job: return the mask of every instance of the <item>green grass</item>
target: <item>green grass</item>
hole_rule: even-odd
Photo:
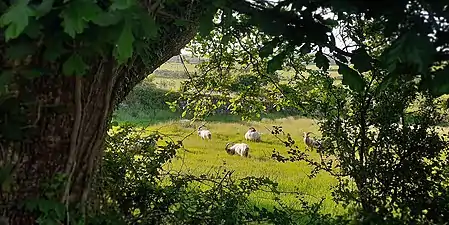
[[[121,107],[121,108],[115,111],[112,119],[120,124],[123,123],[129,123],[140,126],[146,126],[150,124],[157,124],[162,122],[160,121],[171,121],[177,118],[180,118],[180,113],[173,112],[169,110],[156,110],[149,112],[145,110],[141,109],[130,109]]]
[[[162,123],[148,127],[148,133],[157,130],[175,140],[179,140],[189,136],[183,141],[185,149],[178,152],[177,158],[170,163],[166,165],[166,169],[196,175],[205,174],[222,169],[233,170],[236,177],[254,176],[263,176],[268,177],[278,182],[281,190],[287,192],[298,191],[307,195],[306,199],[312,201],[318,201],[320,197],[325,197],[323,212],[337,214],[344,212],[343,208],[332,201],[330,188],[337,181],[328,174],[320,173],[316,178],[310,179],[306,176],[310,171],[310,167],[302,162],[295,162],[281,163],[271,159],[271,154],[274,148],[285,155],[286,151],[281,142],[272,135],[265,127],[269,128],[273,125],[279,125],[283,127],[284,131],[290,133],[298,142],[302,149],[302,132],[307,131],[317,132],[317,127],[311,119],[289,117],[282,119],[264,119],[259,122],[244,123],[240,122],[211,122],[206,124],[213,134],[212,140],[202,140],[197,136],[195,127],[190,127],[183,125],[176,121]],[[250,145],[250,158],[228,155],[224,149],[226,142],[246,142]],[[259,143],[248,142],[244,141],[244,135],[250,124],[261,132],[263,141]],[[260,192],[251,197],[255,204],[270,207],[273,203],[271,194]],[[295,207],[300,207],[293,194],[286,194],[281,199]],[[316,153],[311,153],[313,157],[317,157]]]
[[[180,86],[181,86],[181,82],[186,80],[187,79],[183,79],[159,77],[156,76],[154,79],[154,83],[155,83],[157,87],[162,89],[175,91],[179,90]]]
[[[177,71],[181,72],[185,71],[184,66],[184,65],[180,63],[168,62],[163,64],[158,68],[162,70]],[[192,72],[196,71],[195,64],[193,64],[185,63],[186,66],[188,71],[191,72]]]
[[[143,110],[129,109],[120,109],[115,112],[115,121],[130,122],[135,124],[144,125],[152,124],[148,129],[148,133],[157,130],[175,140],[179,140],[189,136],[183,141],[185,149],[178,152],[176,159],[166,165],[166,169],[199,175],[219,170],[224,168],[235,171],[234,175],[238,177],[253,176],[266,176],[278,182],[281,190],[287,192],[298,191],[308,195],[307,200],[316,201],[321,197],[325,197],[323,212],[327,213],[338,214],[345,212],[343,208],[335,203],[331,197],[331,187],[337,180],[325,173],[320,173],[316,178],[310,179],[307,176],[311,168],[303,162],[294,162],[282,163],[272,160],[270,156],[274,148],[286,155],[286,149],[265,127],[271,128],[271,125],[279,125],[297,141],[300,148],[304,149],[302,142],[302,132],[309,131],[318,134],[316,125],[312,120],[303,118],[279,118],[283,115],[271,115],[259,122],[243,123],[238,116],[214,116],[208,119],[207,127],[212,131],[213,137],[211,141],[202,140],[197,136],[195,127],[189,127],[179,123],[180,114],[171,112],[167,110],[157,110],[153,112],[147,112]],[[225,152],[224,147],[227,142],[244,142],[244,134],[250,124],[262,133],[263,142],[259,143],[245,142],[250,145],[250,158],[244,158],[237,156],[230,156]],[[175,79],[167,77],[160,77],[156,76],[154,82],[159,88],[170,90],[178,90],[181,82],[185,79]],[[273,205],[272,196],[264,192],[259,192],[251,198],[255,204],[269,207]],[[179,72],[184,71],[183,65],[178,63],[166,63],[159,69]],[[286,194],[281,199],[295,207],[300,207],[294,196]],[[339,76],[334,65],[329,73],[334,77]],[[195,67],[191,64],[187,64],[188,72],[195,72]],[[317,157],[316,153],[311,153],[313,157]],[[444,133],[449,131],[446,126]],[[289,71],[283,73],[288,76]]]

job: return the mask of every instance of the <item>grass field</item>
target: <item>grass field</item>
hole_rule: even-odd
[[[211,141],[202,140],[196,133],[196,126],[189,127],[179,122],[180,114],[162,110],[156,110],[152,112],[147,112],[130,108],[116,111],[115,120],[119,122],[129,122],[141,125],[151,124],[147,129],[149,133],[157,130],[163,134],[175,140],[184,139],[184,148],[178,152],[176,159],[166,165],[166,169],[197,175],[215,172],[220,169],[233,170],[236,177],[257,176],[264,176],[272,179],[279,183],[279,188],[285,192],[297,191],[305,194],[308,201],[318,201],[321,197],[325,197],[323,208],[323,213],[340,214],[346,211],[342,206],[336,204],[331,198],[331,188],[337,181],[327,173],[321,173],[316,177],[310,180],[307,176],[311,168],[303,162],[294,162],[282,163],[274,161],[271,157],[272,151],[275,149],[286,155],[286,150],[283,144],[266,129],[275,125],[282,126],[285,132],[291,134],[298,144],[300,149],[304,149],[301,132],[310,131],[318,135],[316,123],[312,120],[305,118],[284,117],[280,115],[271,115],[259,122],[241,122],[237,116],[216,116],[208,119],[207,127],[213,133]],[[224,149],[227,142],[247,142],[250,146],[250,158],[228,155]],[[176,91],[184,79],[180,78],[158,77],[156,72],[154,82],[159,88]],[[254,126],[262,135],[263,142],[259,143],[252,143],[244,141],[244,135],[249,126]],[[255,204],[271,207],[273,205],[272,196],[264,192],[260,192],[251,197]],[[166,63],[160,68],[167,71],[184,71],[184,67],[178,63]],[[287,194],[281,199],[295,207],[300,207],[293,194]],[[191,64],[187,64],[188,70],[192,72],[196,68]],[[338,76],[337,72],[332,67],[331,76]],[[442,132],[447,133],[449,128],[445,127]],[[316,153],[310,153],[313,157],[317,157]]]
[[[187,126],[175,120],[154,125],[147,128],[148,132],[158,131],[174,140],[180,140],[186,138],[183,142],[185,148],[178,153],[176,159],[166,165],[166,169],[196,175],[206,174],[222,169],[233,170],[236,177],[254,176],[259,177],[268,177],[279,183],[280,190],[286,192],[299,192],[305,194],[305,199],[312,202],[318,201],[323,197],[327,198],[323,204],[323,212],[334,214],[340,214],[346,210],[332,201],[330,188],[337,181],[328,174],[322,173],[310,180],[307,175],[310,171],[310,167],[304,163],[300,162],[281,163],[271,159],[273,148],[286,155],[286,150],[282,143],[266,129],[274,125],[282,126],[285,132],[291,134],[299,144],[300,148],[304,147],[302,143],[302,132],[307,131],[317,132],[317,127],[311,119],[290,117],[281,119],[264,119],[259,122],[210,122],[205,125],[213,134],[212,140],[202,140],[196,133],[196,128]],[[250,147],[250,158],[228,155],[224,149],[227,142],[247,142]],[[244,135],[249,126],[253,126],[262,133],[263,142],[257,143],[244,141]],[[272,195],[265,192],[258,192],[252,198],[255,204],[269,207],[273,205]],[[284,194],[282,200],[286,203],[296,208],[300,207],[293,194]],[[317,157],[316,153],[311,153],[312,157]]]

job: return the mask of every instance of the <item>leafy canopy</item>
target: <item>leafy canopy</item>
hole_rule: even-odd
[[[33,1],[27,0],[9,1],[0,3],[0,27],[2,31],[1,40],[8,45],[8,49],[5,53],[7,58],[18,61],[21,66],[11,69],[14,74],[22,75],[29,70],[37,70],[49,63],[58,62],[62,71],[53,71],[57,74],[62,73],[68,76],[81,76],[86,74],[92,63],[101,58],[115,59],[119,65],[128,62],[130,58],[139,57],[142,61],[147,62],[152,61],[146,52],[150,50],[148,46],[159,38],[164,26],[171,24],[175,19],[167,19],[159,15],[159,6],[171,9],[183,7],[184,1],[164,1],[163,6],[156,2],[152,5],[134,0],[117,0],[107,1],[85,0],[60,1],[54,0]],[[33,58],[39,58],[40,65],[31,65],[26,59],[31,56]],[[180,17],[175,20],[183,21],[185,26],[193,25],[196,21],[184,21]]]
[[[245,15],[249,18],[230,25],[235,29],[245,29],[249,26],[254,26],[259,28],[262,33],[277,37],[272,41],[267,43],[261,50],[263,56],[273,55],[272,49],[281,48],[283,53],[273,58],[274,69],[279,69],[279,61],[286,61],[282,55],[287,55],[299,49],[307,53],[311,51],[316,52],[315,64],[326,71],[329,67],[329,57],[337,61],[344,79],[351,89],[361,92],[364,83],[355,70],[361,73],[365,72],[373,66],[388,69],[390,74],[407,74],[411,76],[422,76],[422,87],[431,90],[437,95],[444,93],[449,93],[446,82],[431,82],[436,79],[436,74],[444,73],[449,57],[447,50],[449,33],[449,23],[447,15],[449,8],[448,4],[441,1],[404,1],[390,1],[386,0],[376,1],[330,0],[317,2],[309,1],[283,0],[277,2],[260,0],[262,1],[242,1],[230,3],[228,9]],[[353,51],[337,46],[336,38],[332,32],[332,28],[350,28],[368,21],[375,21],[376,34],[367,30],[360,29],[353,32],[346,33],[346,39],[350,38],[354,42]],[[390,45],[379,53],[382,57],[376,60],[365,52],[369,44],[366,37],[381,34],[385,42]],[[348,57],[355,68],[348,68]],[[329,53],[325,53],[323,49],[327,49]],[[225,26],[219,22],[218,26]],[[368,48],[377,48],[372,45]],[[434,66],[443,66],[438,68]]]

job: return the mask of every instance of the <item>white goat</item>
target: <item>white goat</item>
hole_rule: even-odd
[[[212,134],[211,133],[209,130],[202,129],[202,127],[201,125],[198,129],[198,134],[203,140],[206,139],[211,139]]]
[[[237,154],[243,157],[248,157],[249,151],[249,147],[247,144],[243,143],[233,144],[235,143],[227,143],[225,149],[228,154],[232,155]]]
[[[259,131],[258,133],[254,127],[250,127],[248,131],[245,134],[245,139],[250,141],[254,141],[258,142],[261,141],[261,137]]]

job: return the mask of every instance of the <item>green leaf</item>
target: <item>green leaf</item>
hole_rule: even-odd
[[[33,55],[36,50],[36,46],[30,42],[26,41],[22,41],[14,44],[10,44],[8,48],[6,49],[5,53],[7,58],[11,60],[23,59],[27,57],[29,55]]]
[[[230,34],[226,34],[222,37],[221,42],[223,45],[227,45],[230,41],[232,37]]]
[[[300,52],[303,54],[308,54],[310,53],[312,49],[310,43],[304,43],[300,48]]]
[[[45,60],[53,62],[68,50],[64,49],[62,41],[59,39],[60,40],[49,39],[47,43],[45,44],[46,48],[46,49],[43,56]]]
[[[43,0],[41,4],[36,8],[36,15],[38,18],[43,16],[49,13],[51,10],[53,6],[54,2],[54,0]]]
[[[125,62],[132,56],[133,52],[133,43],[135,39],[134,38],[132,31],[132,27],[129,23],[125,22],[123,25],[122,31],[116,43],[116,50],[117,50],[115,55],[117,60],[121,63]]]
[[[165,102],[169,107],[172,112],[176,112],[177,106],[177,102],[176,101],[174,102]]]
[[[338,59],[336,60],[338,60],[343,63],[347,64],[349,62],[347,57],[341,54],[337,53],[333,55]]]
[[[278,110],[278,113],[281,109],[280,105],[276,104],[275,108],[277,112]]]
[[[272,58],[272,59],[268,61],[267,66],[267,73],[270,74],[278,70],[282,69],[282,67],[284,60],[286,56],[284,53],[280,53]]]
[[[154,18],[147,14],[141,17],[141,25],[146,37],[153,38],[157,37],[158,31],[158,27]]]
[[[325,71],[327,71],[328,70],[330,65],[329,62],[328,58],[320,51],[319,51],[315,53],[315,57],[314,61],[317,67]]]
[[[58,203],[56,203],[54,207],[54,209],[56,213],[57,218],[58,220],[62,220],[64,219],[66,215],[65,216],[66,210],[64,204]]]
[[[272,54],[274,49],[276,46],[278,42],[278,40],[276,39],[273,40],[267,43],[260,49],[259,54],[260,57],[265,58]]]
[[[111,10],[122,10],[126,9],[135,4],[135,1],[133,0],[114,0],[112,5],[110,7]]]
[[[39,210],[45,214],[48,214],[55,206],[55,202],[54,202],[50,200],[43,199],[39,199],[38,202],[38,204]]]
[[[31,200],[27,200],[24,205],[24,206],[26,210],[26,211],[30,212],[34,212],[33,211],[38,208],[38,200],[33,199]]]
[[[2,88],[6,85],[10,84],[10,83],[12,80],[14,76],[14,73],[13,72],[8,70],[4,70],[4,72],[3,70],[0,76],[0,88]]]
[[[358,71],[362,73],[368,71],[372,69],[371,61],[372,59],[363,48],[359,48],[352,53],[354,54],[351,58],[351,63],[354,64],[354,68],[358,70]]]
[[[71,76],[72,75],[77,76],[84,75],[88,67],[83,60],[78,54],[75,53],[71,55],[63,65],[63,74],[67,76]]]
[[[383,78],[381,82],[377,88],[376,92],[379,93],[385,90],[388,86],[390,84],[395,80],[396,80],[399,75],[400,74],[394,73],[390,73],[384,78]]]
[[[37,21],[34,17],[30,17],[29,19],[29,23],[26,27],[24,31],[25,34],[29,36],[29,37],[33,39],[36,39],[43,33],[41,32],[42,24]]]
[[[438,96],[440,96],[444,94],[449,94],[449,65],[445,65],[444,69],[436,71],[436,72],[433,79],[432,80],[430,88],[433,95]]]
[[[416,32],[410,31],[394,41],[392,45],[384,51],[380,59],[382,63],[386,66],[389,72],[394,72],[401,64],[406,65],[409,74],[412,67],[412,72],[416,73],[425,74],[429,72],[429,67],[433,61],[433,57],[436,51],[435,47],[433,45],[430,41],[430,37],[419,35]]]
[[[106,12],[102,11],[102,12],[96,15],[92,20],[93,23],[98,25],[101,26],[108,26],[116,24],[121,21],[123,15],[114,11],[110,12]]]
[[[25,28],[28,24],[29,17],[34,15],[34,11],[28,6],[28,1],[22,0],[11,6],[0,18],[0,27],[8,26],[5,32],[5,40],[8,41],[16,38],[23,32]]]
[[[55,219],[43,217],[38,217],[38,219],[36,219],[37,224],[53,225],[58,225],[59,223],[54,220]]]
[[[215,25],[213,21],[215,15],[216,9],[215,7],[210,7],[205,14],[201,17],[200,22],[199,30],[199,34],[204,37],[204,36],[208,36],[213,29]]]
[[[343,75],[343,79],[342,83],[349,86],[350,89],[355,91],[357,92],[361,92],[364,90],[365,84],[364,80],[358,72],[344,64],[338,61],[336,61],[337,65],[339,66],[338,73]]]
[[[62,24],[64,28],[64,31],[68,34],[73,38],[78,34],[82,33],[87,26],[88,22],[96,18],[102,11],[100,7],[96,3],[91,0],[73,0],[67,5],[61,13],[60,16],[63,20]]]
[[[271,54],[273,53],[273,46],[265,45],[260,49],[259,54],[259,55],[261,58],[265,58],[267,57]]]

